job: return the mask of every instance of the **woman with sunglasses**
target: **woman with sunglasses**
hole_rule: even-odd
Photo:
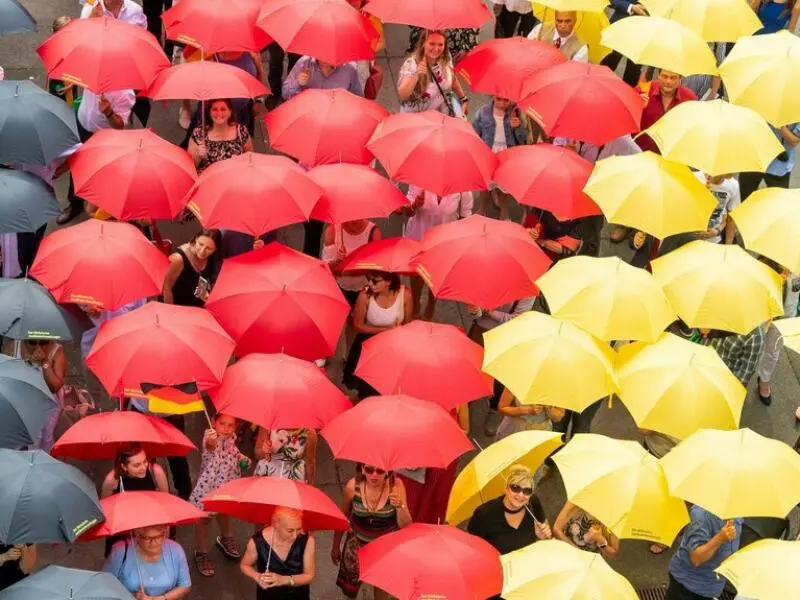
[[[41,372],[48,388],[53,395],[55,405],[47,421],[38,436],[36,443],[36,448],[49,452],[55,442],[55,430],[62,412],[61,391],[66,380],[67,362],[66,355],[62,346],[53,340],[27,340],[21,345],[22,357],[26,360],[35,368]]]
[[[580,549],[601,554],[606,559],[616,556],[619,551],[619,539],[599,521],[591,515],[573,503],[567,501],[556,519],[553,531],[556,538],[567,542]]]
[[[368,465],[358,464],[356,477],[350,479],[344,488],[342,510],[349,518],[350,526],[342,545],[343,532],[337,531],[334,535],[331,557],[334,564],[340,566],[336,584],[347,598],[357,598],[361,586],[358,557],[358,550],[371,541],[383,535],[397,530],[409,525],[412,521],[407,504],[405,488],[401,480],[395,478],[394,473]],[[389,594],[376,588],[374,592],[374,600],[389,600]]]

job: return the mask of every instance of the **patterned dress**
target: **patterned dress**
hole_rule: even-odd
[[[478,45],[480,36],[480,29],[462,28],[460,29],[449,29],[444,31],[448,44],[448,48],[453,59],[456,63],[465,54]],[[409,32],[409,45],[406,52],[411,53],[416,49],[423,29],[412,25]]]
[[[244,125],[237,125],[237,134],[235,138],[231,140],[216,141],[208,139],[200,127],[196,127],[192,132],[191,138],[197,145],[205,140],[206,148],[206,156],[200,163],[197,168],[198,174],[214,163],[241,155],[245,152],[245,147],[250,139],[250,135],[247,129]]]
[[[236,438],[232,436],[219,436],[216,448],[212,451],[204,450],[201,457],[200,474],[193,490],[190,496],[189,501],[201,510],[204,510],[201,499],[215,489],[228,482],[241,477],[241,470],[239,463],[241,454],[236,445]],[[202,446],[205,448],[205,438]]]
[[[309,433],[308,429],[278,429],[270,431],[270,440],[272,451],[270,458],[259,460],[254,471],[254,475],[261,476],[281,477],[306,482],[305,467],[305,456]]]

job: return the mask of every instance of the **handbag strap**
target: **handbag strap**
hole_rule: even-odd
[[[450,117],[456,117],[455,112],[452,106],[448,100],[432,68],[430,70],[430,75],[434,82],[441,96],[443,101],[447,107],[448,112]]]

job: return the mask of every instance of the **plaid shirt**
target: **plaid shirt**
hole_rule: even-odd
[[[748,334],[740,335],[734,334],[723,337],[702,338],[699,343],[713,347],[722,360],[734,375],[746,388],[755,372],[764,348],[765,338],[763,326],[759,326]]]

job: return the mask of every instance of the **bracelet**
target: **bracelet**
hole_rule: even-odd
[[[467,96],[465,95],[457,99],[463,104],[464,103],[470,102]]]
[[[295,584],[293,576],[290,575],[289,578],[289,586],[294,588]]]
[[[598,548],[603,549],[607,547],[608,545],[608,543],[603,543],[605,544],[598,544]]]

